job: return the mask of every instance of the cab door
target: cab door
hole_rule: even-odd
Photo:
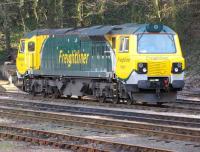
[[[26,46],[25,39],[21,39],[20,41],[19,50],[18,48],[18,53],[16,61],[16,64],[18,73],[22,75],[25,74],[26,70],[27,70],[26,65],[26,52],[25,54],[26,50],[25,52],[26,48],[25,50]]]
[[[130,36],[129,35],[125,36],[127,35],[120,35],[120,37],[119,35],[117,39],[116,56],[117,61],[116,64],[116,74],[118,78],[126,80],[129,76],[131,73],[133,64],[132,66],[132,52],[133,52],[130,46],[131,42]]]
[[[28,44],[27,60],[28,69],[34,69],[35,67],[35,52],[36,54],[35,47],[35,42],[33,41],[29,41]]]

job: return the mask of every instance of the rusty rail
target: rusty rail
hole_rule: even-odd
[[[189,128],[178,127],[159,125],[134,122],[124,121],[119,121],[110,119],[90,118],[87,117],[68,114],[62,114],[46,112],[27,110],[18,109],[1,107],[0,110],[0,114],[1,116],[5,116],[13,118],[20,118],[39,121],[54,122],[52,123],[70,124],[75,125],[92,127],[109,130],[118,130],[126,132],[128,132],[136,134],[140,134],[150,136],[157,136],[164,139],[182,140],[185,141],[200,142],[200,130],[188,129]]]
[[[12,127],[0,125],[0,138],[12,139],[16,140],[29,142],[36,143],[42,145],[46,145],[53,146],[59,148],[66,149],[70,149],[74,151],[95,152],[105,152],[114,151],[135,152],[139,151],[144,152],[170,152],[169,150],[146,147],[135,145],[124,144],[120,143],[103,140],[99,140],[82,137],[56,133],[38,130],[35,130],[26,128]]]
[[[176,103],[172,103],[166,104],[160,107],[155,105],[149,105],[135,104],[131,105],[121,104],[103,103],[95,102],[95,100],[85,99],[82,100],[74,98],[70,99],[65,99],[67,98],[61,99],[53,99],[49,98],[45,99],[40,96],[32,97],[32,96],[25,93],[19,93],[5,92],[1,92],[0,90],[0,95],[3,96],[7,96],[16,98],[21,97],[21,100],[25,99],[23,98],[31,100],[33,102],[39,102],[35,100],[45,100],[45,103],[50,103],[55,102],[53,103],[75,104],[79,103],[81,104],[85,104],[93,106],[107,107],[118,108],[136,109],[145,110],[152,110],[161,112],[165,112],[167,111],[172,112],[176,112],[191,113],[200,114],[200,106],[200,102],[187,100],[183,101],[184,100],[179,100],[176,102],[183,104],[190,103],[196,105],[194,108],[189,107],[182,107],[176,106]],[[17,100],[15,99],[6,99],[7,101],[10,100]],[[198,105],[199,107],[197,110]],[[170,105],[173,104],[175,105]]]

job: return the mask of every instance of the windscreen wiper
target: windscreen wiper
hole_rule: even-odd
[[[174,42],[173,36],[172,38],[168,33],[167,35],[172,42]],[[167,33],[166,30],[163,29],[164,32]]]
[[[138,37],[137,42],[139,42],[139,41],[143,36],[146,31],[145,29],[140,35],[139,33],[140,37]]]

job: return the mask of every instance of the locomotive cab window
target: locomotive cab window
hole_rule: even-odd
[[[143,54],[167,54],[176,53],[176,49],[175,45],[174,36],[171,34],[139,34],[138,37],[138,53]]]
[[[116,37],[112,37],[112,48],[115,49],[116,49]]]
[[[23,41],[25,40],[21,41],[20,50],[19,51],[20,53],[24,53],[25,51],[25,41]]]
[[[129,50],[129,38],[127,37],[124,37],[120,38],[120,48],[119,52],[128,52]]]
[[[28,44],[28,48],[29,52],[33,52],[35,49],[35,43],[33,42],[29,42]]]

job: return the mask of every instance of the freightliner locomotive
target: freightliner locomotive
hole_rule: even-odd
[[[76,96],[80,98],[84,96],[92,96],[96,98],[101,102],[108,101],[115,103],[124,102],[131,104],[138,101],[161,104],[164,102],[172,101],[176,96],[176,92],[184,87],[184,76],[185,62],[183,58],[178,36],[171,28],[161,24],[138,24],[129,23],[120,25],[112,25],[105,26],[101,25],[83,28],[49,29],[35,30],[24,35],[20,42],[17,58],[17,72],[18,76],[23,82],[23,90],[34,95],[38,94],[51,95],[54,97],[66,96],[67,97]]]

